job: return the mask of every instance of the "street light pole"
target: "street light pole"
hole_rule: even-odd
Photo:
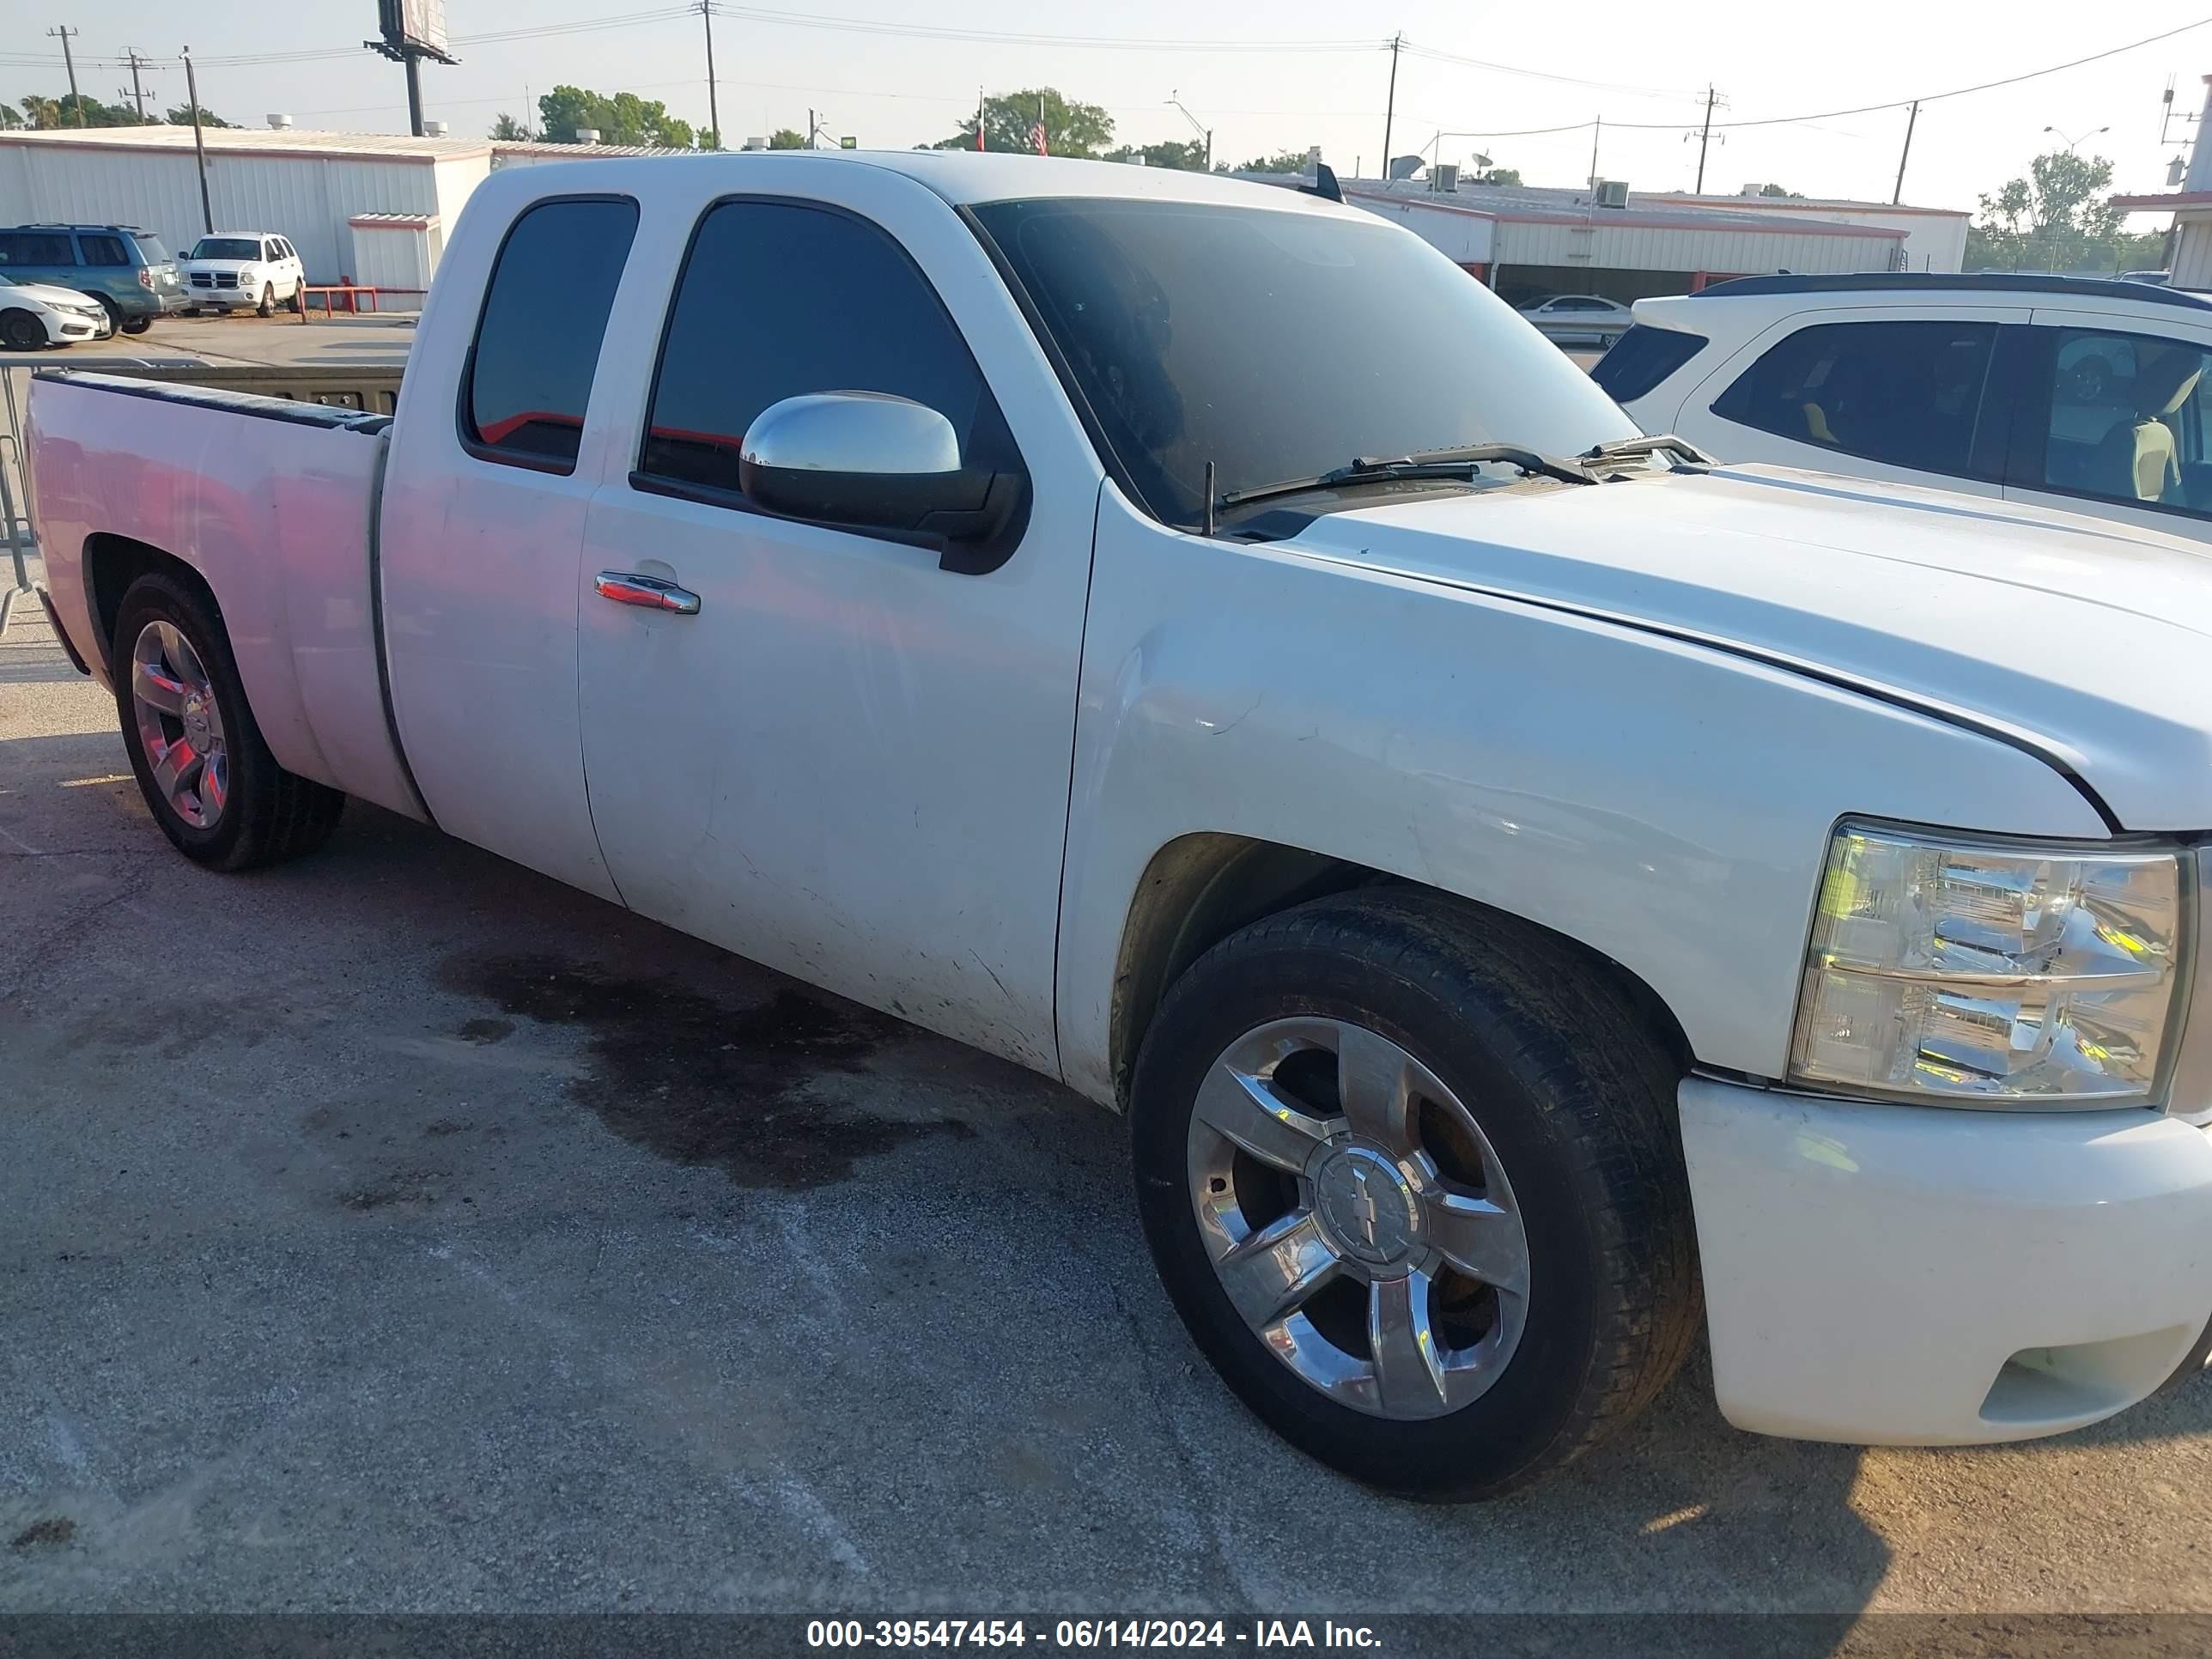
[[[2069,138],[2056,126],[2047,125],[2041,130],[2045,133],[2057,136],[2063,141],[2069,154],[2075,152],[2079,144],[2092,137],[2109,132],[2111,129],[2109,125],[2084,133],[2078,137]]]

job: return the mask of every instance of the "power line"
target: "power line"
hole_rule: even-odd
[[[901,37],[951,40],[965,43],[1050,46],[1073,49],[1255,52],[1334,52],[1388,49],[1390,41],[1369,38],[1349,40],[1192,39],[1051,34],[799,14],[711,0],[716,14],[766,24]]]
[[[1806,124],[1862,114],[1912,108],[1917,106],[1964,96],[2042,78],[2128,52],[2212,25],[2212,15],[2143,39],[2057,64],[1962,88],[1874,104],[1794,115],[1712,123],[1713,131]],[[1464,136],[1486,137],[1530,137],[1590,130],[1594,120],[1538,129],[1471,133]],[[1677,131],[1695,124],[1678,122],[1615,122],[1607,124],[1624,130]]]
[[[1430,60],[1508,75],[1662,100],[1698,101],[1705,95],[1699,92],[1589,80],[1467,57],[1409,40],[1405,43],[1405,51]]]

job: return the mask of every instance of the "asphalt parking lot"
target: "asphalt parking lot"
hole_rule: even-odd
[[[2037,1445],[1945,1452],[1855,1450],[1741,1436],[1721,1422],[1698,1363],[1636,1428],[1536,1492],[1486,1508],[1421,1508],[1371,1495],[1299,1458],[1250,1420],[1199,1362],[1152,1277],[1131,1210],[1119,1122],[1049,1084],[810,991],[389,815],[357,806],[321,855],[250,878],[205,874],[173,854],[138,800],[105,694],[71,671],[35,609],[0,644],[0,1609],[1120,1611],[2212,1610],[2212,1385],[2199,1381],[2101,1429]]]

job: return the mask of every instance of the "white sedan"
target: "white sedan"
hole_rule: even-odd
[[[1597,295],[1558,295],[1520,307],[1520,313],[1548,337],[1562,343],[1570,341],[1606,345],[1626,331],[1632,321],[1631,307]]]
[[[112,319],[98,301],[84,293],[53,285],[19,283],[0,276],[0,347],[10,351],[28,351],[108,337],[114,329]]]

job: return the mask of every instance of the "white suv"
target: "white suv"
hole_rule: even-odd
[[[281,303],[297,312],[304,278],[303,264],[288,239],[272,233],[230,231],[202,236],[182,261],[185,296],[190,307],[222,309],[252,308],[265,317]]]
[[[1689,296],[1638,301],[1634,325],[1592,373],[1648,433],[1675,432],[1728,462],[1769,462],[2050,505],[2212,542],[2212,300],[2143,283],[2051,276],[1875,275],[1740,278]]]

